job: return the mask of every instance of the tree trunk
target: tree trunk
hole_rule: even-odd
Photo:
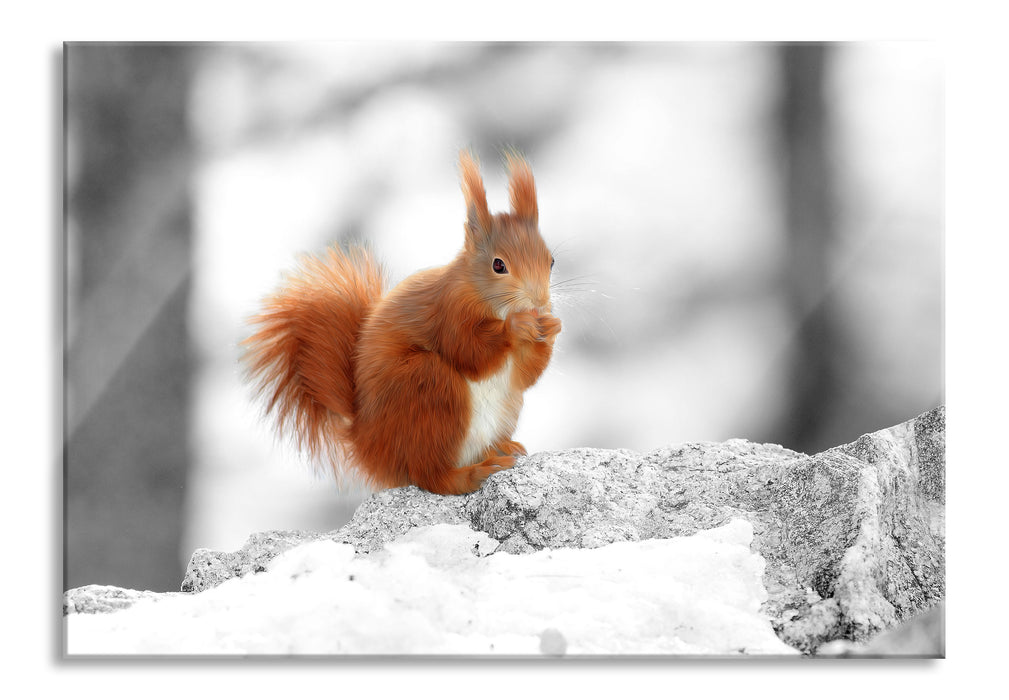
[[[182,576],[179,555],[183,497],[189,462],[188,423],[190,353],[186,322],[190,283],[191,215],[190,193],[191,157],[187,118],[191,49],[179,46],[72,44],[65,47],[65,79],[68,161],[67,188],[68,220],[64,485],[65,511],[65,587],[98,582],[158,590],[177,589]]]

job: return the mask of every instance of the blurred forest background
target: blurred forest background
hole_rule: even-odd
[[[889,42],[836,44],[700,43],[597,43],[69,44],[65,49],[67,251],[64,588],[93,583],[176,591],[193,548],[236,549],[253,530],[335,529],[349,518],[365,491],[341,492],[274,437],[241,379],[237,347],[258,304],[302,252],[320,250],[331,241],[369,241],[396,282],[417,269],[446,263],[461,246],[464,211],[455,168],[459,149],[470,147],[480,156],[492,211],[507,207],[502,148],[515,147],[530,160],[538,184],[542,235],[556,251],[555,279],[578,278],[589,283],[554,301],[564,325],[551,368],[527,396],[516,437],[534,451],[581,446],[646,450],[677,442],[747,438],[812,453],[914,416],[943,402],[943,92],[941,56],[933,43]]]

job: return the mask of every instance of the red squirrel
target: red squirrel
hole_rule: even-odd
[[[290,437],[317,462],[328,462],[338,476],[344,466],[352,466],[372,487],[387,488],[412,484],[439,495],[475,492],[492,473],[512,467],[526,449],[512,438],[523,402],[523,392],[537,381],[549,363],[561,321],[551,313],[550,278],[554,260],[539,231],[535,184],[530,167],[519,155],[507,155],[511,212],[490,214],[479,169],[471,154],[463,151],[459,163],[466,208],[464,247],[448,265],[416,272],[386,293],[382,270],[365,249],[330,247],[323,257],[306,256],[251,321],[256,329],[243,343],[247,375],[266,402],[266,414],[273,413],[279,432]]]

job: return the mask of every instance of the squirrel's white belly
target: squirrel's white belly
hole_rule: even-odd
[[[521,399],[521,394],[511,389],[512,361],[510,357],[498,372],[480,381],[467,381],[470,393],[470,419],[468,429],[461,448],[457,465],[464,466],[482,461],[488,447],[500,440],[509,438],[514,431]]]

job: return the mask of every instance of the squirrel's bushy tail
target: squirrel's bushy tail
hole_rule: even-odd
[[[360,327],[370,308],[384,294],[384,274],[366,249],[355,248],[345,251],[332,246],[323,257],[305,256],[296,271],[288,276],[278,290],[264,301],[263,311],[249,321],[257,330],[242,342],[247,377],[266,402],[266,414],[273,414],[278,432],[291,438],[314,459],[324,456],[335,456],[347,450],[346,438],[354,416],[354,351]]]

